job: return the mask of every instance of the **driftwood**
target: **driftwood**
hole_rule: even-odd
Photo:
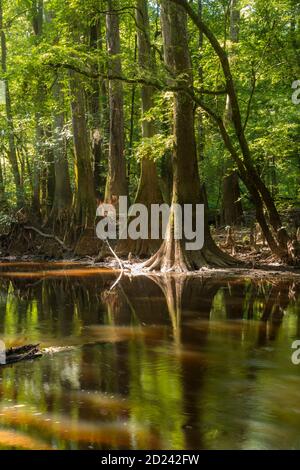
[[[39,346],[38,344],[34,345],[29,345],[13,348],[7,349],[6,352],[6,359],[5,364],[0,364],[0,367],[3,366],[19,362],[25,360],[29,360],[37,358],[42,356],[42,352],[40,351]]]

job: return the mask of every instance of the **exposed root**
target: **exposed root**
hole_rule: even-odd
[[[141,267],[149,271],[173,272],[182,273],[198,270],[204,267],[210,268],[208,267],[223,268],[237,265],[240,263],[219,249],[209,237],[203,249],[195,251],[188,251],[185,249],[183,240],[175,240],[172,238],[164,241],[157,253],[144,263],[142,263]]]

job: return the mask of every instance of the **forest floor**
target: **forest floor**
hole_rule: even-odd
[[[31,230],[27,227],[18,226],[8,234],[0,236],[0,262],[17,262],[46,261],[53,262],[57,261],[74,262],[84,266],[105,267],[120,271],[120,260],[112,256],[108,249],[104,250],[104,259],[102,250],[101,262],[96,261],[104,243],[99,241],[91,231],[80,238],[74,246],[69,248],[61,239],[38,230]],[[212,234],[218,246],[242,263],[235,268],[217,269],[202,268],[201,275],[228,276],[249,276],[254,277],[293,276],[300,277],[300,266],[287,266],[275,260],[267,245],[259,234],[252,237],[250,227],[242,227],[229,231],[224,228],[213,229]],[[140,267],[141,260],[130,255],[128,259],[121,258],[123,272],[137,274],[144,274]]]

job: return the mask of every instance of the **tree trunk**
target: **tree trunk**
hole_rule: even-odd
[[[88,95],[88,102],[91,121],[91,128],[90,132],[91,136],[91,141],[93,165],[94,189],[104,194],[105,180],[102,167],[105,158],[105,154],[103,146],[105,125],[102,124],[105,122],[104,104],[107,99],[106,89],[103,80],[93,80],[91,85],[92,90]],[[103,52],[102,41],[102,35],[100,19],[95,20],[97,21],[93,21],[90,27],[90,46],[93,51]],[[101,107],[101,102],[104,105]]]
[[[243,211],[241,201],[241,195],[239,185],[239,180],[237,172],[232,170],[232,162],[225,157],[225,174],[223,180],[223,184],[222,191],[223,195],[222,200],[222,221],[224,225],[237,225],[241,224],[243,216]],[[238,43],[239,39],[240,11],[238,5],[238,0],[231,0],[230,5],[230,61],[232,65],[234,62],[234,57],[235,51],[231,49]],[[230,99],[227,97],[224,121],[228,122],[230,121],[232,112]]]
[[[41,156],[43,152],[42,146],[42,142],[44,135],[44,130],[41,121],[41,109],[43,105],[43,92],[41,78],[38,76],[37,81],[36,103],[39,110],[35,115],[36,126],[35,147],[35,157],[33,163],[33,184],[32,207],[33,212],[38,215],[40,214],[40,201],[41,179]],[[43,30],[43,0],[35,0],[32,5],[32,23],[36,44],[38,44]]]
[[[172,199],[172,192],[173,180],[172,167],[171,154],[170,150],[167,150],[163,156],[162,158],[161,167],[160,184],[163,197],[163,200],[168,204],[170,204]]]
[[[42,190],[44,205],[44,211],[47,218],[51,213],[52,208],[54,203],[55,191],[55,164],[54,151],[52,147],[47,146],[45,153],[45,161],[46,167],[44,172],[43,183],[43,190]],[[53,139],[53,132],[52,127],[50,124],[46,129],[46,136],[47,140]],[[67,189],[68,187],[68,181],[67,183]]]
[[[200,166],[200,174],[202,177],[202,171],[201,171],[205,156],[205,131],[203,115],[203,111],[201,109],[197,120],[198,144],[197,149],[198,153],[198,157]],[[200,86],[203,86],[204,78],[204,73],[202,64],[203,56],[203,33],[199,30],[199,38],[198,42],[199,46],[199,63],[198,74]],[[204,182],[202,182],[202,194],[206,210],[209,210],[207,193],[206,186]],[[203,8],[203,4],[202,0],[198,0],[198,14],[202,19]]]
[[[151,229],[151,204],[161,204],[163,200],[160,188],[159,183],[156,165],[154,161],[150,159],[144,158],[141,162],[140,178],[136,196],[135,203],[139,204],[143,204],[147,207],[149,216],[148,224],[149,232]],[[136,14],[137,36],[138,60],[139,66],[142,71],[150,71],[154,64],[151,56],[150,31],[148,12],[147,0],[136,0]],[[159,247],[161,240],[152,240],[150,236],[146,241],[141,239],[135,240],[128,239],[125,243],[121,241],[118,247],[118,251],[122,254],[126,252],[141,257],[148,257],[154,253]],[[153,97],[154,89],[146,85],[141,87],[142,117],[154,106]],[[142,121],[142,138],[152,138],[155,134],[155,129],[154,122],[144,119]]]
[[[222,204],[222,223],[227,226],[231,226],[240,225],[243,219],[243,212],[241,203],[240,199],[241,195],[240,191],[238,175],[236,171],[232,171],[229,175],[225,175],[223,178],[222,191],[223,195]]]
[[[38,216],[40,215],[40,209],[41,209],[40,205],[41,175],[41,169],[40,167],[41,163],[42,145],[42,141],[44,134],[43,128],[40,123],[41,116],[39,112],[37,112],[35,117],[36,123],[35,148],[35,159],[34,157],[32,172],[33,170],[33,190],[31,206],[33,213]],[[38,90],[37,95],[42,96]]]
[[[47,132],[47,137],[52,143],[51,148],[48,148],[45,154],[45,158],[47,163],[47,203],[51,210],[49,218],[53,226],[53,230],[63,233],[70,222],[70,215],[72,200],[72,195],[67,154],[67,144],[65,134],[65,121],[64,98],[62,90],[62,73],[57,71],[54,83],[51,90],[53,100],[55,104],[52,119],[52,123]],[[55,17],[54,11],[46,11],[45,22],[51,23]]]
[[[7,55],[6,36],[3,27],[3,2],[4,1],[0,0],[0,20],[1,42],[1,59],[2,73],[4,76],[3,80],[5,88],[5,94],[6,114],[8,129],[9,150],[8,155],[12,170],[15,186],[16,187],[17,205],[18,207],[22,207],[24,204],[24,198],[23,187],[21,181],[20,173],[18,165],[16,148],[15,144],[14,129],[13,117],[11,103],[11,99],[8,79],[7,79],[6,75],[7,71]]]
[[[84,229],[93,227],[95,216],[95,212],[96,208],[95,203],[94,182],[90,155],[89,146],[87,126],[85,112],[85,105],[83,85],[78,75],[72,71],[70,72],[72,97],[72,117],[73,133],[75,156],[75,196],[74,200],[75,220],[79,227]]]
[[[1,158],[0,161],[0,207],[3,208],[6,202],[5,185],[4,181],[4,177],[3,172]]]
[[[121,81],[109,80],[109,98],[110,120],[109,160],[109,167],[106,188],[106,200],[109,201],[112,196],[126,196],[128,192],[127,186],[126,169],[126,164],[124,152],[124,121],[123,98],[123,87]],[[108,0],[108,12],[106,16],[107,44],[109,59],[108,71],[110,75],[115,75],[120,76],[122,71],[120,55],[120,42],[119,19],[118,14],[114,11],[118,9],[119,4],[118,0]]]
[[[201,189],[198,168],[194,124],[193,101],[186,93],[179,91],[174,94],[174,138],[175,142],[173,156],[173,195],[171,212],[166,237],[158,252],[143,265],[151,269],[159,269],[164,272],[170,271],[183,272],[200,268],[204,266],[226,266],[234,263],[233,259],[219,250],[211,238],[207,221],[205,223],[205,238],[204,247],[200,250],[188,251],[185,247],[186,241],[183,236],[182,240],[175,239],[175,232],[178,228],[173,204],[178,204],[182,207],[185,203],[195,205],[201,202]],[[169,0],[162,0],[161,5],[161,13],[165,60],[166,65],[175,76],[180,76],[185,86],[192,87],[192,81],[191,64],[187,36],[187,26],[186,15],[182,8],[176,6]]]
[[[67,155],[66,140],[64,134],[64,123],[65,125],[64,111],[59,108],[62,106],[62,95],[60,81],[58,76],[55,83],[53,86],[53,96],[57,106],[54,116],[53,123],[53,139],[54,143],[53,147],[55,184],[53,205],[51,213],[51,218],[54,222],[58,221],[59,223],[69,219],[69,213],[72,201],[72,197],[68,164]],[[49,168],[50,174],[51,176],[51,168]],[[48,184],[51,184],[48,179]]]
[[[238,98],[227,54],[212,31],[207,25],[194,11],[186,0],[170,0],[173,4],[183,8],[189,15],[200,31],[202,31],[208,39],[220,61],[226,82],[227,91],[231,104],[231,110],[232,114],[231,118],[242,157],[237,152],[222,119],[207,106],[201,103],[201,107],[211,116],[218,125],[225,144],[235,162],[238,167],[241,178],[249,191],[255,202],[257,219],[262,229],[268,243],[274,255],[284,261],[293,261],[290,256],[288,248],[289,238],[287,231],[282,226],[281,219],[269,190],[263,181],[254,165],[251,153],[245,132],[245,124],[243,124]],[[264,211],[264,205],[267,210],[269,220],[267,221]]]
[[[291,3],[291,21],[290,25],[291,33],[291,40],[293,48],[295,55],[296,63],[297,61],[298,71],[300,68],[300,57],[299,53],[300,41],[299,33],[300,23],[300,8],[299,1],[297,0],[292,0]]]
[[[152,66],[154,66],[151,55],[150,38],[150,29],[148,13],[147,0],[137,0],[136,7],[137,40],[138,42],[138,59],[140,70],[150,71]],[[162,197],[159,184],[156,166],[154,161],[144,158],[141,163],[141,171],[139,185],[136,197],[136,202],[146,204],[149,208],[152,203],[157,203],[162,202]],[[142,86],[141,90],[142,108],[142,117],[154,106],[153,100],[154,90],[148,86]],[[142,119],[142,138],[152,138],[155,134],[155,127],[153,121]]]

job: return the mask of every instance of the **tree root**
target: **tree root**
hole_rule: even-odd
[[[216,246],[212,240],[208,240],[203,249],[195,251],[189,251],[185,250],[183,240],[165,240],[156,254],[140,266],[149,271],[185,273],[192,271],[198,270],[204,267],[210,267],[219,268],[232,267],[241,264],[226,253],[224,253]]]

